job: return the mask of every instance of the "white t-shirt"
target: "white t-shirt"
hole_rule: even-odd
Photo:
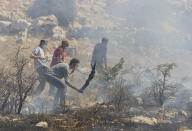
[[[47,68],[47,64],[46,60],[36,59],[34,59],[34,65],[35,69],[37,69],[42,66],[46,66]],[[41,56],[39,57],[45,58],[45,55],[43,49],[39,46],[35,48],[32,53],[36,55],[37,56]]]

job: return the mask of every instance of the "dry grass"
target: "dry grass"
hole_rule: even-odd
[[[190,125],[191,121],[190,119],[182,123],[156,123],[151,125],[146,122],[140,121],[136,121],[132,120],[132,117],[126,116],[127,117],[122,117],[119,112],[115,111],[114,107],[112,106],[100,105],[98,104],[89,108],[83,109],[77,111],[73,111],[69,113],[65,114],[59,114],[55,115],[47,114],[36,114],[25,116],[8,116],[0,119],[0,130],[3,129],[10,130],[14,129],[27,130],[35,130],[56,131],[60,131],[65,130],[63,131],[81,130],[85,131],[92,130],[113,130],[111,131],[119,130],[142,131],[175,131],[178,129],[182,130],[184,126],[186,130],[187,129],[190,129]],[[48,124],[48,128],[43,128],[35,127],[35,125],[42,121],[46,121]]]

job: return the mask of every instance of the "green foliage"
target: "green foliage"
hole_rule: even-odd
[[[119,63],[112,67],[109,67],[106,69],[102,67],[101,66],[101,71],[99,75],[100,75],[100,78],[106,81],[110,81],[115,79],[119,73],[120,71],[123,67],[124,62],[124,58],[121,58],[119,62]]]
[[[177,66],[175,63],[167,63],[165,64],[161,64],[157,66],[157,70],[161,72],[163,76],[170,77],[171,77],[171,73],[170,73],[173,68]]]
[[[162,77],[160,79],[153,82],[151,88],[151,92],[155,100],[158,105],[162,106],[165,100],[169,98],[169,97],[172,93],[173,92],[171,87],[173,86],[166,81],[168,81],[168,77],[171,77],[171,71],[175,66],[176,68],[176,64],[174,63],[168,63],[166,64],[162,64],[158,65],[156,69],[160,72]],[[165,93],[166,91],[170,92],[169,94]]]

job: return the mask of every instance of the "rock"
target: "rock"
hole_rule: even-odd
[[[19,37],[16,41],[16,43],[21,43],[22,44],[26,42],[27,41],[28,29],[25,29],[25,31],[19,33]]]
[[[49,15],[51,16],[44,16],[36,18],[32,23],[32,25],[29,30],[29,33],[33,35],[33,36],[37,36],[42,35],[45,37],[52,37],[53,35],[53,29],[58,26],[58,22],[56,17],[53,15]]]
[[[113,109],[111,110],[115,109],[115,106],[114,105],[109,105],[109,109]]]
[[[192,129],[185,129],[187,130],[183,130],[186,131],[192,131]]]
[[[136,117],[128,118],[122,118],[123,121],[137,123],[146,124],[154,126],[155,125],[158,123],[156,118],[151,118],[143,116],[134,116]]]
[[[48,15],[50,16],[45,16],[39,17],[34,20],[33,19],[32,25],[35,26],[50,25],[54,26],[54,27],[58,25],[58,23],[57,18],[53,15]]]
[[[106,105],[101,106],[105,109],[107,109],[109,107]]]
[[[48,123],[46,122],[42,122],[44,121],[37,123],[35,126],[37,127],[48,128]]]
[[[19,121],[19,119],[17,118],[15,118],[11,121],[16,122],[14,121]]]
[[[10,19],[6,17],[1,14],[0,15],[0,20],[7,21],[11,20]]]
[[[180,126],[178,130],[179,131],[192,131],[191,129],[188,128],[190,127],[184,126]]]
[[[5,42],[7,39],[6,38],[1,36],[0,39],[1,42]]]
[[[11,24],[11,22],[9,21],[0,21],[0,33],[4,33],[9,31],[9,27]]]
[[[53,34],[52,39],[57,41],[61,41],[65,39],[66,37],[66,33],[64,29],[62,27],[56,26],[57,27],[53,28]]]
[[[129,111],[135,113],[141,112],[143,109],[142,107],[136,107],[138,108],[132,107],[131,106]]]
[[[0,27],[3,26],[7,27],[12,23],[9,21],[0,21]]]
[[[17,39],[16,42],[18,44],[22,44],[27,40],[23,37],[21,37]]]
[[[10,32],[12,33],[16,33],[24,31],[31,25],[31,23],[23,19],[18,19],[20,20],[13,21],[10,26]]]
[[[75,21],[69,26],[72,26],[72,28],[79,29],[83,28],[82,27],[82,25],[76,21]]]
[[[187,112],[183,110],[180,110],[178,113],[179,116],[181,117],[181,116],[185,118],[189,118],[189,116]]]
[[[27,12],[28,16],[33,17],[31,18],[36,18],[42,16],[47,16],[51,14],[54,14],[57,18],[59,22],[59,25],[67,27],[69,23],[73,22],[76,15],[76,5],[74,0],[53,0],[55,1],[49,0],[35,0],[34,4],[33,5]]]
[[[102,96],[98,97],[97,102],[98,104],[102,104],[104,101],[102,97],[100,97]]]
[[[139,97],[137,98],[136,99],[138,105],[142,105],[143,103],[143,99]]]

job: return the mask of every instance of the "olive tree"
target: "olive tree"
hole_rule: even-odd
[[[159,79],[154,81],[153,83],[152,81],[152,86],[150,88],[150,92],[153,96],[155,100],[158,105],[162,106],[164,102],[168,96],[166,95],[170,95],[165,93],[165,92],[169,90],[173,89],[174,85],[173,87],[168,81],[171,76],[171,72],[176,65],[175,63],[171,63],[169,64],[161,64],[156,67],[158,68],[155,68],[160,75]]]

